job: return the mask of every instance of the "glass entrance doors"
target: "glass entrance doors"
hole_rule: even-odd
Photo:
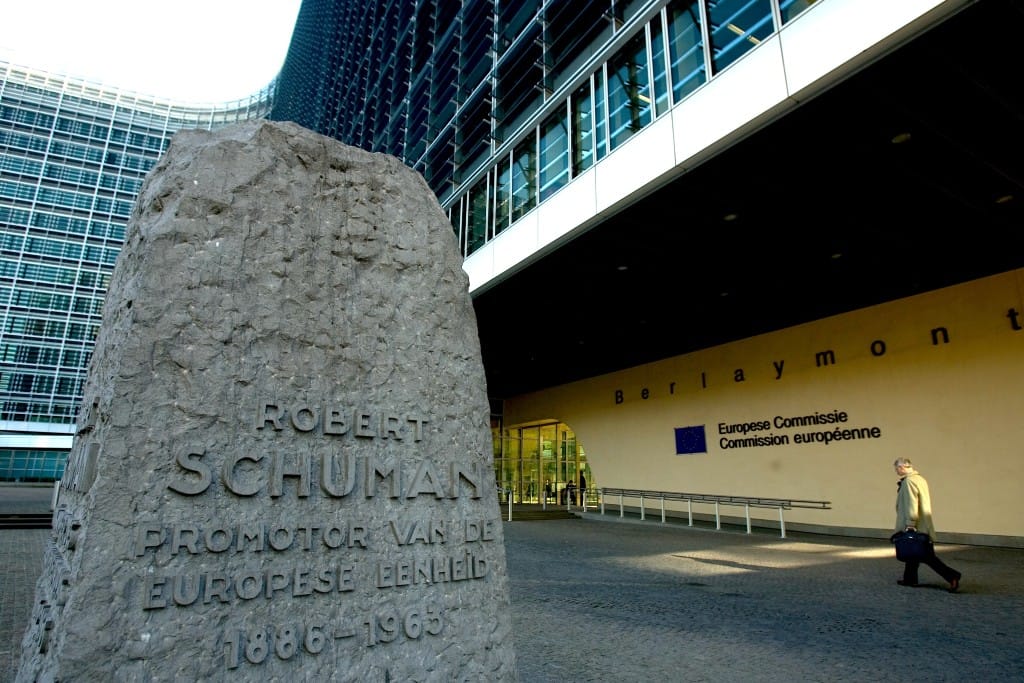
[[[581,485],[586,486],[587,504],[596,503],[597,486],[586,460],[584,449],[577,443],[575,435],[566,424],[553,422],[500,429],[501,437],[495,439],[494,467],[497,486],[502,490],[501,501],[507,503],[510,496],[514,504],[540,504],[545,502],[549,505],[582,505]]]

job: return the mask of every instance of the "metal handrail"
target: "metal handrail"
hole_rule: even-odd
[[[750,507],[773,508],[778,509],[781,537],[786,538],[783,510],[796,508],[813,509],[832,509],[830,501],[757,497],[713,494],[706,494],[606,487],[601,487],[600,513],[605,514],[606,495],[619,495],[619,516],[624,517],[624,498],[635,498],[640,501],[640,520],[646,519],[645,498],[658,499],[661,504],[661,520],[664,524],[666,520],[665,500],[687,501],[688,525],[693,526],[692,503],[709,503],[715,506],[716,529],[721,530],[720,505],[743,506],[745,510],[746,530],[748,534],[752,533]]]
[[[512,521],[514,490],[511,488],[504,488],[500,484],[496,484],[496,489],[499,499],[499,506],[501,505],[500,500],[502,495],[507,496],[507,503],[508,509],[506,521]],[[542,491],[540,496],[542,509],[547,511],[548,494]],[[574,504],[571,498],[567,496],[564,505],[567,511],[572,512]],[[587,511],[586,499],[581,497],[580,502],[578,506],[583,512]],[[555,507],[562,504],[557,503],[557,497],[552,492],[551,497],[556,499]]]

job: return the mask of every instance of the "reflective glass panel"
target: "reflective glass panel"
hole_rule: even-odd
[[[650,24],[651,60],[654,82],[655,104],[655,116],[659,116],[669,109],[668,79],[665,55],[665,36],[662,30],[661,16],[657,15]]]
[[[667,29],[672,85],[673,101],[678,103],[707,80],[704,55],[704,47],[701,29],[699,3],[691,0],[677,0],[667,6]]]
[[[771,13],[771,0],[710,0],[707,4],[711,28],[710,35],[713,73],[717,73],[728,66],[771,34],[774,29]]]
[[[488,214],[487,209],[487,175],[469,191],[466,232],[467,236],[466,245],[466,255],[472,254],[485,243],[487,235]]]
[[[510,223],[511,199],[511,170],[509,158],[506,154],[497,165],[495,177],[495,190],[494,194],[495,204],[494,219],[495,234],[498,234],[508,227]]]
[[[593,102],[590,91],[590,83],[587,82],[573,93],[571,97],[572,127],[572,172],[574,178],[593,164]]]
[[[594,75],[594,85],[595,133],[596,137],[595,146],[595,160],[600,160],[608,153],[608,128],[605,114],[606,110],[606,92],[604,70],[603,68]]]
[[[566,112],[564,106],[542,124],[539,151],[540,191],[540,201],[544,201],[558,189],[568,183],[569,175],[568,132]]]
[[[535,138],[532,135],[514,148],[513,152],[512,181],[512,222],[517,221],[536,205],[536,181],[537,177],[536,164]]]
[[[648,71],[648,57],[644,37],[642,33],[633,39],[608,62],[609,81],[608,90],[609,125],[610,132],[609,139],[611,149],[614,149],[652,121],[652,96]]]
[[[812,5],[815,4],[816,0],[780,0],[780,10],[783,23],[787,22],[799,14]]]

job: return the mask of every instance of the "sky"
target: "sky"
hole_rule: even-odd
[[[45,70],[180,103],[219,103],[245,98],[270,83],[283,64],[301,0],[0,0],[0,58],[15,64]]]

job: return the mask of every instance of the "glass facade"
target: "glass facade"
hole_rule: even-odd
[[[269,119],[293,121],[357,147],[393,155],[421,173],[448,212],[464,256],[469,256],[526,215],[759,44],[788,21],[813,4],[814,0],[597,0],[582,2],[563,0],[414,0],[373,3],[332,0],[303,0]],[[591,475],[569,425],[504,426],[497,406],[493,411],[496,485],[516,503],[538,503],[547,485],[559,503],[566,483]]]
[[[529,0],[416,0],[373,3],[332,0],[304,0],[269,119],[289,120],[364,149],[392,154],[421,173],[446,209],[467,257],[708,81],[811,5],[815,0],[602,0],[582,2]]]
[[[184,128],[211,128],[257,117],[288,120],[364,149],[392,154],[421,173],[447,211],[465,256],[474,253],[738,59],[815,0],[385,0],[303,0],[286,61],[276,83],[244,100],[201,108],[143,98],[110,87],[81,82],[0,62],[0,427],[0,478],[32,478],[32,459],[3,446],[3,433],[71,435],[100,317],[105,290],[138,190],[175,131]],[[509,433],[497,439],[498,445],[518,442]],[[522,487],[521,498],[536,499]],[[521,463],[515,471],[534,471]]]
[[[0,481],[11,482],[52,482],[62,478],[68,452],[64,450],[3,448],[0,452]]]
[[[175,131],[184,128],[211,128],[265,115],[271,103],[272,86],[246,99],[214,107],[190,107],[138,97],[130,93],[0,62],[0,343],[0,422],[4,433],[72,434],[111,271],[122,245],[129,216],[146,174],[162,155]],[[5,446],[0,437],[0,480],[45,480],[60,476],[64,454],[53,450],[32,451]]]

